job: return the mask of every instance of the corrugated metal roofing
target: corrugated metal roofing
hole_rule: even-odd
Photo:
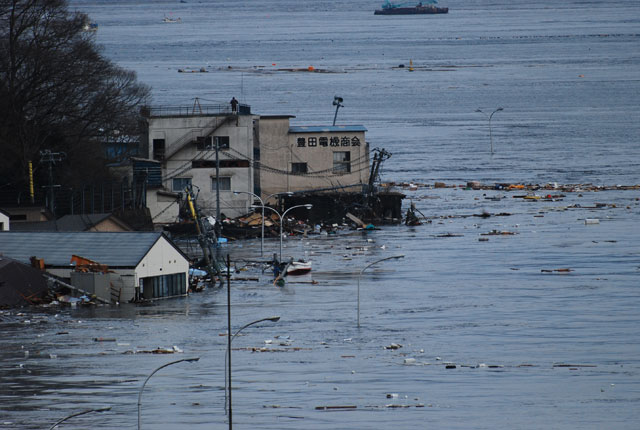
[[[28,264],[31,255],[45,260],[45,265],[62,266],[69,266],[73,254],[113,267],[135,267],[161,236],[161,232],[10,232],[0,232],[0,254]]]
[[[308,133],[315,132],[313,133],[322,132],[366,132],[367,130],[364,126],[360,125],[342,125],[338,126],[291,126],[289,129],[289,133]]]

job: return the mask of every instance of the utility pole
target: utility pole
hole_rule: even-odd
[[[213,136],[215,146],[216,168],[216,223],[215,225],[216,241],[215,245],[216,249],[216,261],[220,261],[220,245],[218,242],[218,238],[221,237],[221,225],[220,194],[220,185],[219,181],[220,179],[219,172],[220,168],[219,151],[219,140],[217,136]]]
[[[40,163],[48,163],[49,179],[49,185],[44,187],[50,189],[48,190],[49,196],[49,209],[54,216],[55,217],[54,187],[60,187],[60,185],[53,185],[53,165],[57,162],[61,161],[66,158],[66,154],[63,152],[51,152],[51,150],[45,150],[40,152],[40,157],[41,155]]]

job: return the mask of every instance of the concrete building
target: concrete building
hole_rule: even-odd
[[[128,301],[135,298],[153,299],[184,295],[187,294],[189,262],[185,254],[160,232],[24,232],[2,232],[0,236],[0,249],[3,255],[29,265],[31,257],[44,260],[45,270],[50,273],[86,290],[88,285],[98,286],[93,293],[106,300],[117,301]],[[110,273],[102,274],[104,279],[97,279],[100,274],[93,276],[91,280],[79,275],[74,275],[75,268],[70,259],[75,255],[108,266]]]
[[[203,215],[215,215],[217,207],[216,185],[219,189],[220,213],[232,218],[250,212],[254,198],[248,193],[254,193],[266,199],[275,194],[306,192],[360,193],[367,184],[370,171],[369,148],[365,138],[366,128],[360,125],[322,126],[290,126],[291,115],[252,115],[249,106],[240,105],[237,113],[232,113],[229,105],[202,106],[196,102],[193,107],[161,107],[147,108],[144,114],[147,121],[147,132],[143,139],[142,158],[132,159],[134,176],[141,174],[147,178],[146,202],[155,225],[175,222],[178,218],[180,195],[190,184],[197,194],[198,205]]]
[[[165,193],[182,193],[187,185],[192,185],[198,196],[198,204],[203,213],[216,215],[216,186],[220,189],[220,212],[232,218],[245,213],[250,198],[246,195],[234,195],[232,190],[253,188],[254,178],[251,166],[254,153],[254,116],[250,114],[250,107],[241,104],[238,113],[230,112],[231,106],[216,105],[206,106],[197,103],[192,109],[166,107],[148,108],[145,113],[148,127],[142,152],[148,159],[161,162],[161,188],[154,191],[157,197],[147,197],[147,204],[165,203],[165,209],[174,199]],[[170,219],[178,208],[170,210],[164,219]],[[160,212],[150,208],[153,215]],[[216,166],[220,169],[216,175]],[[165,194],[157,194],[158,190]]]
[[[369,176],[369,149],[365,139],[366,128],[360,125],[320,126],[290,126],[291,116],[260,116],[259,121],[259,147],[260,163],[259,188],[263,198],[278,193],[320,191],[324,190],[336,192],[361,192],[363,186],[367,184]]]

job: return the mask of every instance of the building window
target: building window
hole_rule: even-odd
[[[197,150],[202,151],[208,151],[215,150],[215,144],[217,143],[219,149],[229,149],[230,140],[229,136],[198,136],[196,139],[196,146]]]
[[[333,151],[333,173],[351,173],[350,156],[350,151]]]
[[[231,178],[229,177],[219,177],[219,187],[220,191],[231,191]],[[216,182],[217,182],[215,177],[212,177],[211,180],[212,191],[215,192],[216,190]]]
[[[198,136],[196,139],[196,146],[197,150],[202,151],[207,151],[215,149],[213,145],[213,140],[212,136]]]
[[[185,273],[182,273],[158,276],[152,278],[153,292],[153,298],[169,297],[173,296],[184,295],[186,291]]]
[[[172,190],[176,192],[181,192],[185,190],[188,186],[191,186],[192,182],[192,178],[174,178],[172,181]]]
[[[308,170],[307,163],[292,163],[292,167],[291,172],[293,174],[304,174],[308,172]]]
[[[165,139],[153,139],[153,158],[154,160],[163,161],[165,156]]]

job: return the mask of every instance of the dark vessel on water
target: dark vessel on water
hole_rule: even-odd
[[[381,9],[373,11],[375,15],[401,15],[424,14],[443,14],[448,13],[448,8],[434,6],[438,2],[434,0],[425,5],[421,2],[412,7],[402,7],[407,3],[397,4],[392,3],[388,0],[385,0]]]

